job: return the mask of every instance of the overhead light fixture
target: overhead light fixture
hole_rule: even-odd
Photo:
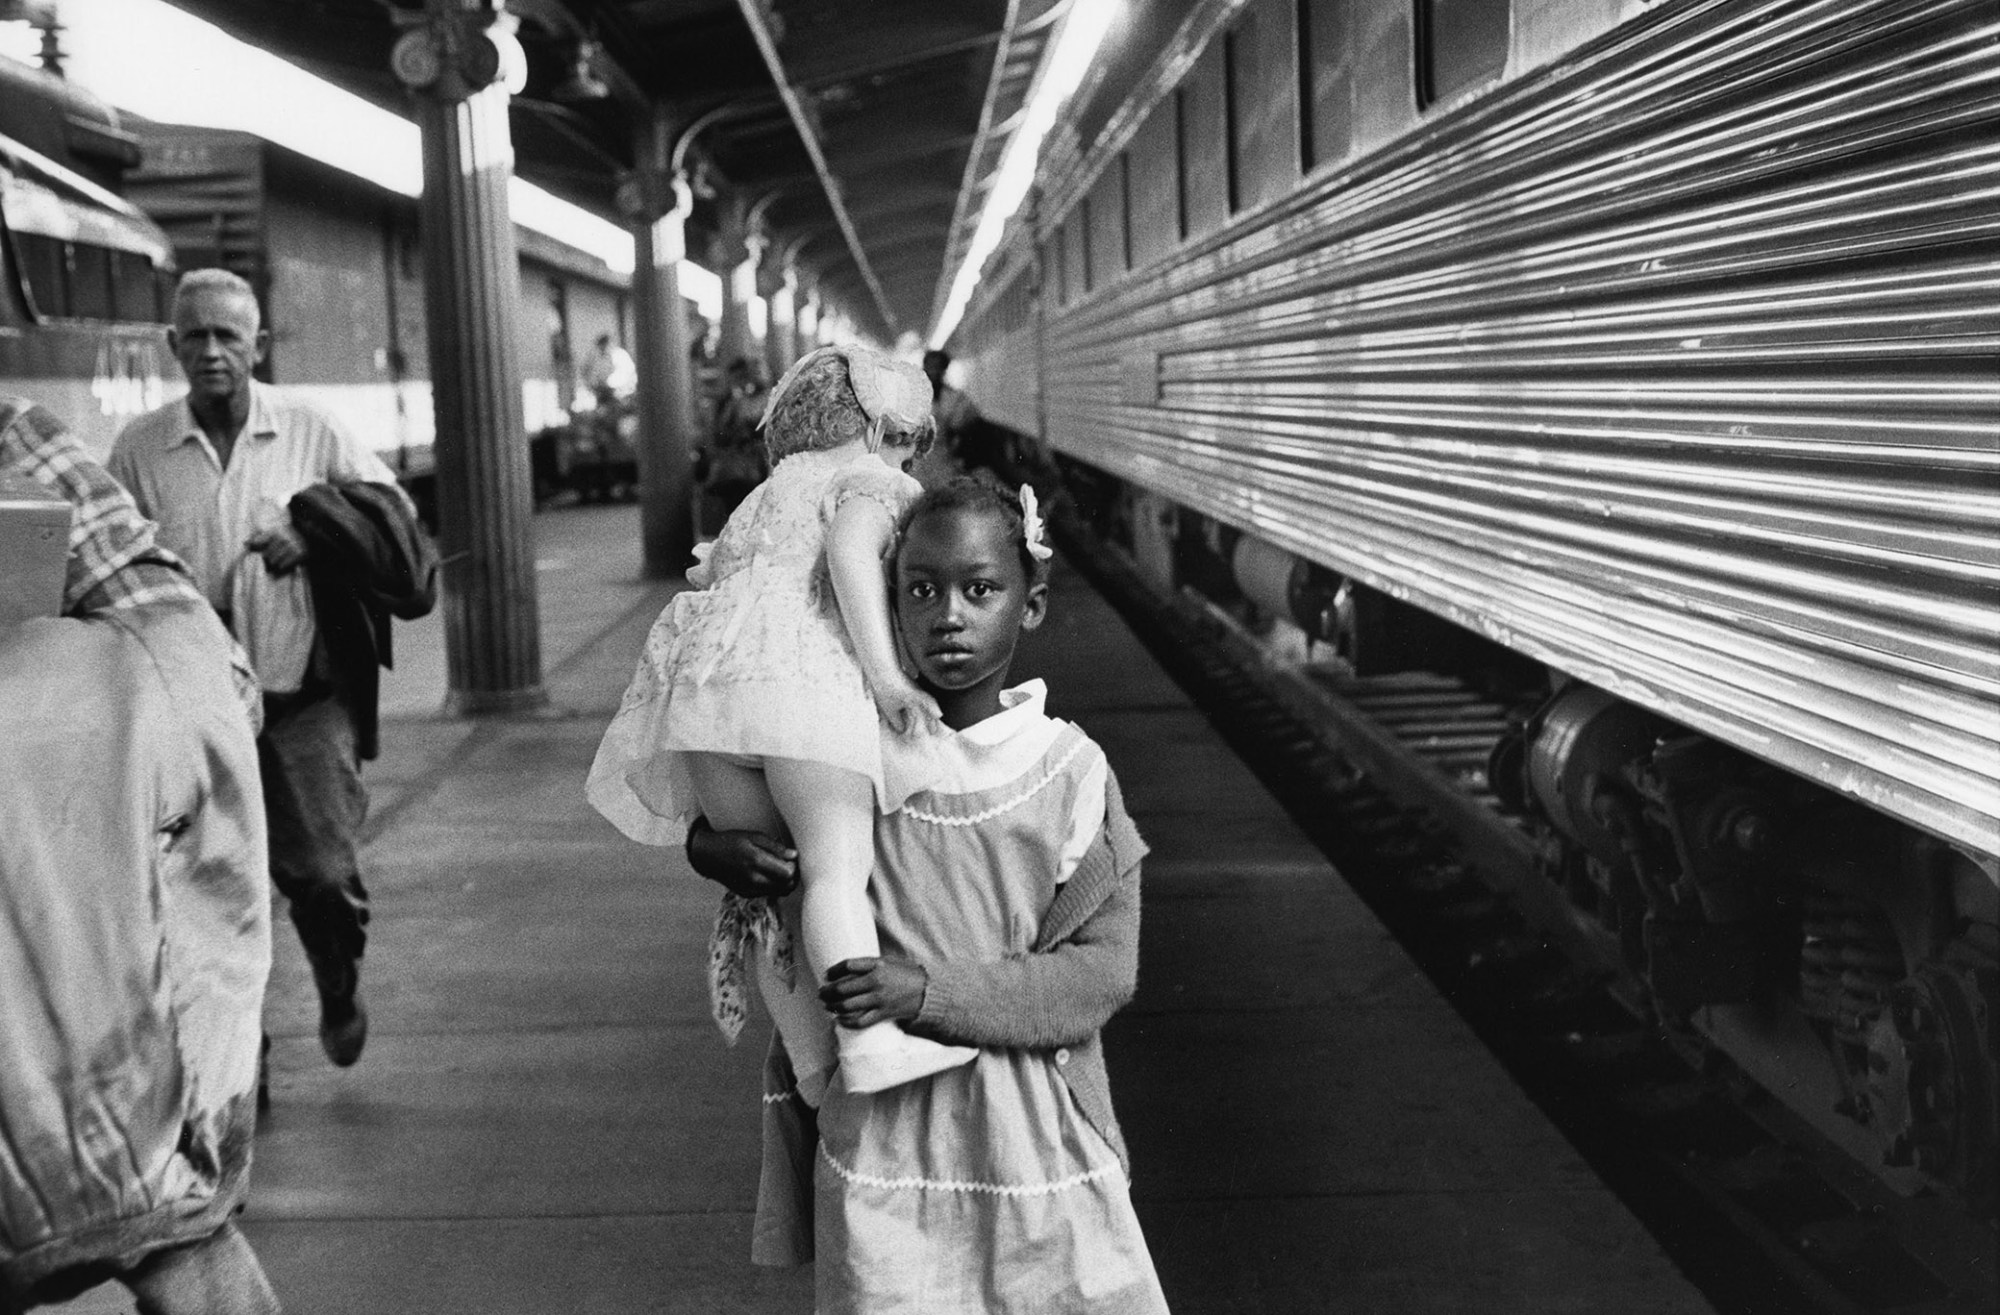
[[[999,167],[992,176],[981,216],[928,341],[941,348],[954,331],[969,302],[986,260],[997,246],[1007,222],[1019,208],[1035,178],[1042,141],[1055,122],[1059,110],[1082,80],[1097,49],[1123,7],[1121,0],[1072,0],[1037,74],[1028,103],[1006,147]]]
[[[564,102],[584,102],[605,99],[611,94],[609,86],[596,71],[595,62],[601,50],[597,42],[588,39],[578,40],[569,76],[550,92],[552,99]]]

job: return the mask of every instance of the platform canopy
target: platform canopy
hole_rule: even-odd
[[[1068,0],[505,0],[530,63],[527,85],[511,104],[518,174],[605,217],[617,217],[619,184],[629,181],[645,126],[661,115],[697,188],[694,237],[724,227],[723,208],[755,212],[775,254],[792,256],[803,279],[820,287],[863,332],[884,342],[929,331],[979,218],[980,204]],[[407,94],[391,70],[390,50],[407,26],[423,17],[423,0],[171,0],[176,6],[390,109],[407,111]]]

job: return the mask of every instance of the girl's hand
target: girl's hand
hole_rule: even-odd
[[[928,982],[927,972],[921,965],[901,959],[855,958],[834,966],[820,992],[820,999],[839,1026],[856,1029],[887,1021],[903,1022],[915,1019],[921,1011]]]
[[[941,709],[935,699],[898,672],[895,678],[872,684],[873,697],[884,720],[899,734],[908,734],[926,724],[936,726],[941,720]]]
[[[790,893],[798,884],[796,851],[761,833],[750,831],[719,831],[710,826],[704,818],[698,818],[686,839],[686,853],[695,872],[746,898],[777,897]]]

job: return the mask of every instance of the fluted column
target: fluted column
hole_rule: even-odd
[[[513,168],[506,84],[526,67],[505,17],[483,0],[427,0],[427,22],[403,37],[395,56],[396,72],[416,91],[425,180],[420,204],[429,360],[435,411],[440,546],[444,557],[444,612],[450,709],[462,713],[507,711],[544,704],[532,527],[531,483],[523,425],[521,371],[512,321],[520,306],[518,261],[507,195]]]
[[[636,154],[642,166],[620,189],[620,207],[634,231],[636,248],[634,280],[635,350],[639,379],[637,401],[643,571],[648,578],[671,578],[683,574],[691,562],[694,539],[692,453],[696,442],[688,319],[679,288],[678,267],[685,254],[685,219],[693,203],[686,180],[667,176],[670,133],[663,117],[644,127]]]

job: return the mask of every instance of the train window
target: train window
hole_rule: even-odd
[[[1184,185],[1186,236],[1196,237],[1220,227],[1230,214],[1229,179],[1229,140],[1225,101],[1225,42],[1213,42],[1199,58],[1180,89],[1182,125],[1180,174]]]
[[[160,294],[160,282],[150,258],[138,253],[119,251],[112,253],[112,274],[115,316],[122,321],[160,323],[166,320]]]
[[[1092,189],[1085,205],[1089,231],[1089,269],[1093,286],[1100,286],[1114,280],[1129,268],[1129,243],[1127,209],[1127,157],[1122,153],[1105,170]]]
[[[1294,186],[1299,173],[1298,86],[1299,63],[1295,38],[1296,0],[1251,0],[1225,37],[1232,211],[1250,208],[1285,194]]]
[[[1161,102],[1139,129],[1131,142],[1127,186],[1131,264],[1142,269],[1169,254],[1182,237],[1182,203],[1178,156],[1177,98]]]
[[[1351,148],[1353,108],[1353,69],[1349,52],[1351,0],[1298,0],[1300,82],[1305,111],[1301,114],[1301,161],[1305,171],[1345,156]]]
[[[1063,285],[1067,302],[1073,302],[1081,298],[1091,287],[1085,224],[1087,201],[1078,205],[1063,221]]]
[[[68,314],[64,246],[61,240],[40,234],[17,232],[12,234],[13,246],[19,261],[21,275],[31,297],[37,314],[46,317],[60,317]]]
[[[116,319],[112,290],[112,251],[86,243],[65,243],[65,253],[68,266],[68,313],[71,317],[104,320]]]
[[[1511,0],[1416,0],[1418,99],[1425,107],[1500,73],[1506,65],[1511,34]]]

